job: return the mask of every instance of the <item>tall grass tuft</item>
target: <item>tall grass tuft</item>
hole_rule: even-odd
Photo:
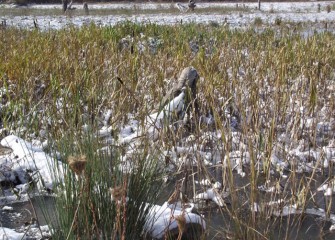
[[[106,152],[97,152],[97,142],[89,137],[85,137],[78,145],[82,150],[70,147],[74,144],[67,139],[62,139],[66,144],[60,146],[70,146],[65,148],[61,148],[61,152],[64,153],[64,159],[68,159],[68,167],[65,172],[64,179],[56,191],[56,206],[57,222],[52,226],[55,239],[136,239],[147,234],[144,228],[146,217],[151,206],[156,203],[161,184],[157,169],[156,159],[140,155],[135,159],[133,159],[133,170],[120,168],[120,149],[112,147]]]

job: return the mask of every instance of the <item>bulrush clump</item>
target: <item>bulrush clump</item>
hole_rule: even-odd
[[[86,156],[84,155],[81,155],[77,156],[69,156],[68,159],[68,163],[72,171],[78,176],[82,174],[85,169],[85,168],[87,161]]]

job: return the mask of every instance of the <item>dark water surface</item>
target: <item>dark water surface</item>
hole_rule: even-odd
[[[284,239],[335,239],[335,232],[330,232],[329,230],[331,223],[316,216],[296,214],[283,217],[270,217],[266,220],[262,215],[258,221],[265,221],[264,224],[257,222],[257,227],[264,227],[264,229],[258,229],[259,232],[267,232],[271,239],[279,240]],[[0,210],[0,218],[1,226],[13,229],[37,223],[42,226],[47,225],[50,218],[54,225],[56,221],[55,197],[44,196],[32,198],[30,202],[20,202],[6,205],[14,208],[11,210]],[[225,233],[229,232],[234,233],[234,221],[224,208],[220,209],[211,202],[199,204],[199,212],[205,216],[206,220],[207,228],[209,232],[207,239],[224,239]],[[166,190],[162,195],[160,202],[164,202],[174,189],[174,184],[172,183],[167,186]],[[251,211],[244,207],[239,215],[244,216],[246,219],[250,217]],[[244,184],[249,180],[246,178],[235,177],[238,184]],[[247,200],[245,194],[241,193],[239,197],[239,201],[243,202]],[[227,203],[227,209],[232,210],[230,200],[228,196],[226,203]],[[318,202],[322,205],[323,193],[316,198],[320,198]]]
[[[4,205],[13,208],[13,210],[1,210],[4,206],[0,206],[0,221],[2,227],[10,228],[14,229],[22,226],[26,226],[37,223],[41,226],[48,225],[49,221],[55,221],[52,223],[56,223],[56,218],[55,197],[42,196],[38,197],[31,198],[31,201],[27,202],[18,202]]]

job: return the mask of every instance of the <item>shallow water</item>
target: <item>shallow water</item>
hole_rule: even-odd
[[[31,198],[31,202],[17,202],[4,205],[13,208],[13,210],[3,210],[3,206],[0,206],[0,218],[1,226],[3,227],[15,229],[15,228],[19,228],[22,226],[27,226],[37,223],[41,226],[48,225],[50,220],[52,221],[56,221],[55,210],[55,197],[41,196],[43,197],[37,197]]]
[[[243,170],[245,171],[247,177],[242,177],[234,171],[233,176],[233,180],[236,191],[234,200],[231,195],[224,199],[227,206],[220,208],[214,202],[206,201],[198,201],[196,204],[199,213],[205,216],[208,232],[208,239],[223,239],[223,232],[234,232],[234,219],[228,215],[228,211],[238,211],[235,215],[249,219],[251,214],[249,201],[250,197],[250,172],[249,167],[245,166]],[[330,232],[329,230],[331,223],[320,217],[304,214],[299,214],[281,217],[269,216],[265,220],[264,215],[256,213],[256,222],[259,232],[263,232],[267,229],[269,235],[273,235],[273,239],[284,239],[286,235],[289,239],[317,239],[322,236],[325,239],[335,239],[335,232]],[[14,229],[36,223],[42,226],[49,224],[51,220],[54,226],[56,219],[55,198],[50,196],[42,196],[40,197],[33,197],[31,201],[10,203],[5,205],[13,208],[13,210],[2,210],[4,205],[0,206],[0,218],[1,226]],[[287,191],[277,196],[272,194],[259,191],[257,196],[259,202],[267,202],[276,200],[287,197],[289,200],[292,196],[290,188],[295,188],[289,185],[293,182],[300,182],[311,177],[310,173],[300,174],[295,174],[295,180],[291,180],[292,175],[288,172],[284,172],[289,177],[281,179],[278,173],[271,176],[271,182],[276,182],[279,178],[281,185],[287,186]],[[310,191],[314,193],[313,200],[307,201],[307,208],[315,208],[326,209],[332,200],[332,197],[325,197],[323,193],[315,190],[327,179],[329,175],[334,175],[335,172],[325,172],[316,173],[310,185]],[[221,183],[223,183],[223,177],[222,166],[219,165],[221,157],[217,151],[214,155],[213,163],[217,166],[208,167],[208,174]],[[163,191],[157,204],[163,204],[174,191],[175,181],[170,181],[162,187]],[[192,177],[199,181],[204,177],[202,172],[200,176],[198,169],[194,167],[189,169],[189,184],[193,181]],[[257,181],[257,186],[263,185],[267,179],[265,176],[259,175]],[[186,190],[189,199],[194,199],[192,186],[188,186]],[[197,193],[201,192],[206,188],[195,184]],[[335,207],[333,203],[329,210],[331,213],[335,212]],[[185,176],[183,172],[175,178],[180,179]]]
[[[282,217],[271,217],[264,223],[264,229],[258,229],[261,231],[267,228],[271,239],[321,239],[335,239],[335,232],[329,232],[331,224],[323,219],[310,215],[295,215],[291,215]],[[13,210],[0,210],[0,217],[1,226],[4,227],[15,229],[37,223],[42,226],[48,224],[51,219],[55,225],[56,221],[55,197],[46,196],[32,198],[30,202],[19,202],[5,205],[13,208]],[[232,220],[226,210],[218,208],[214,203],[208,202],[204,202],[199,205],[199,212],[205,216],[208,232],[207,239],[222,239],[225,235],[222,234],[225,232],[232,232],[234,228],[234,220]],[[242,207],[240,215],[245,216],[252,214],[248,209],[248,204],[245,204],[248,198],[245,191],[239,191],[237,195],[239,203]],[[160,198],[159,203],[163,203],[170,195],[174,189],[174,183],[172,182],[165,186],[164,191]],[[237,188],[247,185],[249,181],[248,177],[243,178],[234,173],[234,179]],[[315,195],[316,203],[320,208],[324,208],[327,204],[322,193]],[[232,211],[230,197],[225,199],[228,209]],[[335,206],[332,206],[331,212],[334,212]],[[265,221],[261,215],[259,221]],[[256,225],[262,227],[261,222]],[[213,170],[211,174],[216,174]],[[0,205],[0,209],[4,207]],[[265,194],[262,195],[266,198]]]

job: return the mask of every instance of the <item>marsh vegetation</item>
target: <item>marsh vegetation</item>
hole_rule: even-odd
[[[168,26],[124,22],[111,27],[100,27],[93,24],[79,28],[45,31],[8,28],[1,29],[0,62],[0,111],[1,139],[10,134],[14,134],[43,148],[46,153],[63,163],[64,169],[54,168],[56,186],[47,190],[56,196],[56,222],[49,222],[54,239],[126,239],[149,238],[150,234],[145,231],[145,218],[152,205],[166,201],[177,185],[189,203],[194,203],[208,225],[201,237],[205,239],[289,239],[300,236],[299,228],[306,225],[306,216],[313,218],[308,223],[318,225],[316,229],[305,227],[305,233],[318,237],[328,237],[330,228],[335,222],[332,200],[335,153],[334,139],[335,129],[335,36],[329,32],[318,33],[305,37],[298,31],[299,25],[289,28],[284,23],[257,31],[253,29],[233,30],[221,25],[183,24]],[[197,84],[197,112],[187,114],[190,120],[187,124],[181,119],[171,118],[157,130],[157,135],[143,134],[128,138],[147,124],[147,118],[174,84],[184,68],[192,65],[200,75]],[[274,236],[274,229],[281,229],[278,236]]]

